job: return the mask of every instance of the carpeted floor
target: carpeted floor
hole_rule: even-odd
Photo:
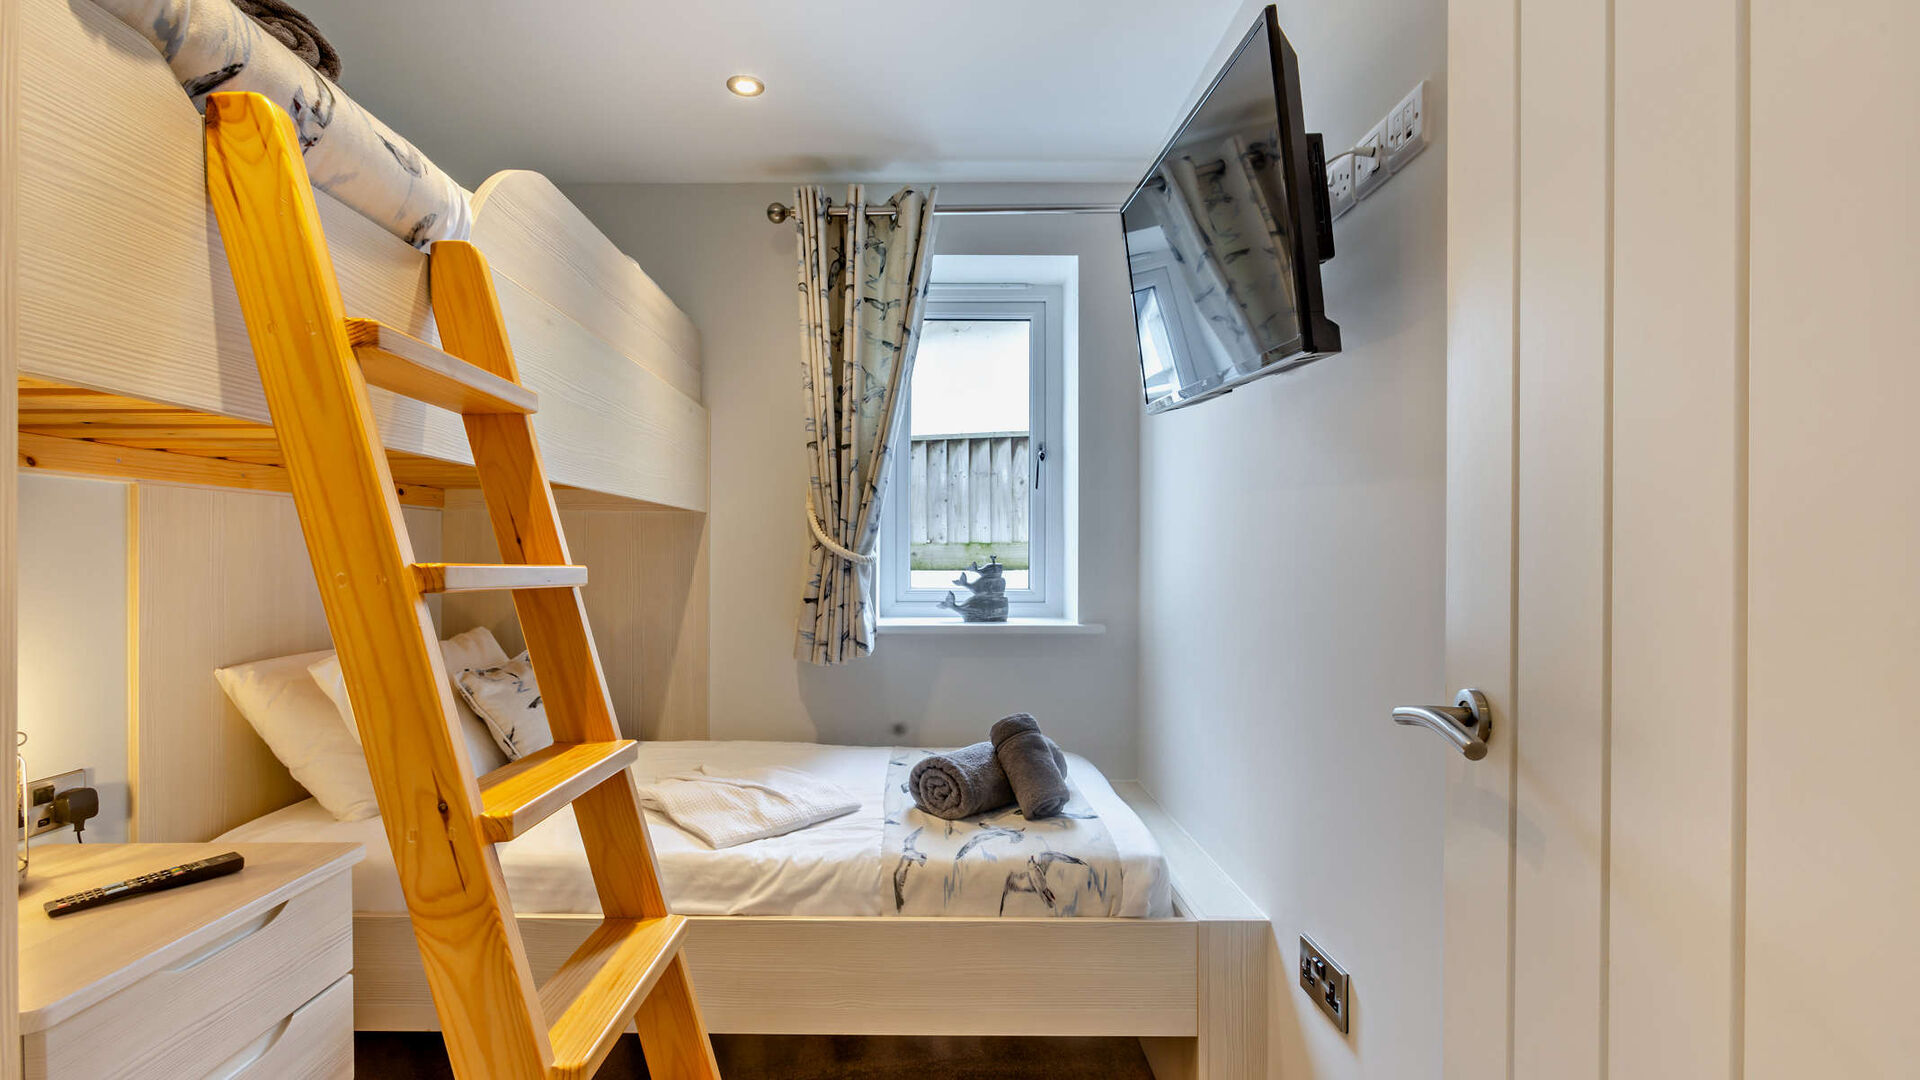
[[[901,1037],[715,1035],[715,1052],[726,1080],[885,1080],[936,1075],[941,1080],[1153,1080],[1136,1041],[1124,1038]],[[451,1080],[452,1075],[437,1033],[357,1033],[356,1038],[356,1075],[363,1080]],[[598,1075],[604,1080],[641,1078],[647,1075],[635,1036],[624,1036]]]

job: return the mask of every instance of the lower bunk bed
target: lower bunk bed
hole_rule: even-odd
[[[633,772],[641,783],[702,767],[717,773],[770,766],[796,769],[836,783],[861,799],[856,812],[789,834],[716,851],[655,812],[648,815],[664,889],[674,910],[691,916],[686,956],[710,1031],[779,1034],[1128,1036],[1141,1038],[1159,1077],[1264,1077],[1270,924],[1136,784],[1112,784],[1089,761],[1069,754],[1075,816],[1062,826],[955,824],[962,836],[944,850],[902,806],[901,769],[922,751],[787,743],[686,741],[645,743]],[[310,799],[245,823],[219,838],[231,842],[360,842],[368,855],[354,870],[355,1026],[362,1030],[435,1030],[438,1025],[380,818],[342,822]],[[535,978],[546,979],[597,924],[597,900],[571,813],[563,811],[499,852]],[[962,914],[910,914],[931,908]]]

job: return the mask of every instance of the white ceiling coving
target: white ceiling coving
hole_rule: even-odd
[[[1241,6],[1236,0],[893,0],[662,2],[650,0],[295,0],[335,44],[343,59],[343,87],[469,187],[500,168],[532,168],[562,182],[743,182],[818,178],[925,179],[948,181],[1131,181],[1137,179],[1174,125]],[[765,79],[765,94],[746,100],[727,92],[725,79],[741,72]]]

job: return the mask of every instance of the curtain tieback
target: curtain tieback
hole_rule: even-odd
[[[876,555],[862,555],[838,543],[825,532],[817,515],[813,492],[810,485],[807,495],[807,511],[810,527],[815,540],[823,547],[844,560],[857,564],[864,565],[873,563],[876,559]]]

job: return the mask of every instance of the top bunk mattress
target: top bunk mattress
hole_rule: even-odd
[[[216,91],[259,92],[286,110],[294,122],[313,185],[421,250],[440,239],[468,239],[473,222],[467,193],[411,144],[373,116],[228,0],[93,0],[99,6],[147,39],[166,61],[196,109],[204,111],[206,95]]]
[[[642,782],[707,766],[712,772],[778,765],[805,771],[842,786],[862,801],[854,813],[784,835],[716,851],[654,812],[646,814],[671,910],[688,915],[812,915],[816,916],[979,915],[1164,917],[1172,914],[1171,883],[1164,856],[1145,825],[1090,762],[1069,753],[1069,778],[1080,817],[1027,825],[991,815],[949,826],[913,810],[898,789],[903,770],[925,750],[744,741],[643,742],[633,773]],[[521,914],[590,914],[600,910],[570,806],[511,843],[496,846],[514,907]],[[311,798],[245,824],[218,838],[235,842],[360,842],[367,857],[352,870],[356,912],[399,915],[406,910],[381,818],[339,823]]]

